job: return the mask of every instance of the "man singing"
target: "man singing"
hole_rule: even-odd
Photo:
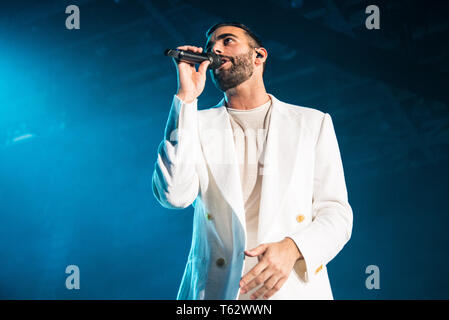
[[[178,78],[178,89],[171,106],[163,139],[159,146],[152,181],[154,195],[162,206],[172,209],[182,209],[194,204],[193,240],[187,263],[178,294],[178,299],[333,299],[326,266],[339,252],[351,237],[353,216],[348,200],[343,168],[337,140],[330,115],[317,110],[285,103],[265,91],[263,75],[268,53],[257,36],[242,23],[228,22],[214,25],[207,32],[205,51],[219,55],[224,62],[219,68],[210,71],[213,82],[225,97],[215,106],[198,112],[197,101],[204,88],[209,61],[201,63],[197,70],[193,64],[175,60]],[[185,45],[177,48],[201,53],[203,48]]]

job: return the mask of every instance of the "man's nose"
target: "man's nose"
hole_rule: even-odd
[[[220,47],[218,46],[214,46],[212,50],[214,53],[218,55],[222,54],[222,51]]]

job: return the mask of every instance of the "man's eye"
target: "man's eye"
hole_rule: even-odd
[[[231,38],[228,38],[224,39],[224,44],[227,44],[228,42],[228,40],[233,40]]]

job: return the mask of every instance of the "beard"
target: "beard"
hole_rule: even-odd
[[[227,57],[232,65],[228,69],[224,69],[218,70],[218,73],[215,73],[215,70],[211,70],[213,83],[218,89],[222,91],[226,91],[239,85],[249,79],[252,75],[254,71],[254,67],[251,60],[252,56],[252,50],[248,50],[248,52],[244,54],[233,57]]]

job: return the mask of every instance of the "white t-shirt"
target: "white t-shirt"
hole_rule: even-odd
[[[261,173],[262,157],[266,142],[271,115],[272,103],[271,99],[267,103],[249,110],[242,110],[227,108],[234,135],[235,148],[239,165],[245,212],[247,239],[247,245],[246,250],[254,249],[257,245],[257,236],[259,212],[260,198],[263,175]],[[258,262],[258,258],[245,256],[245,274],[250,271]],[[238,300],[249,300],[252,293],[258,289],[254,289],[246,294],[240,294]]]

